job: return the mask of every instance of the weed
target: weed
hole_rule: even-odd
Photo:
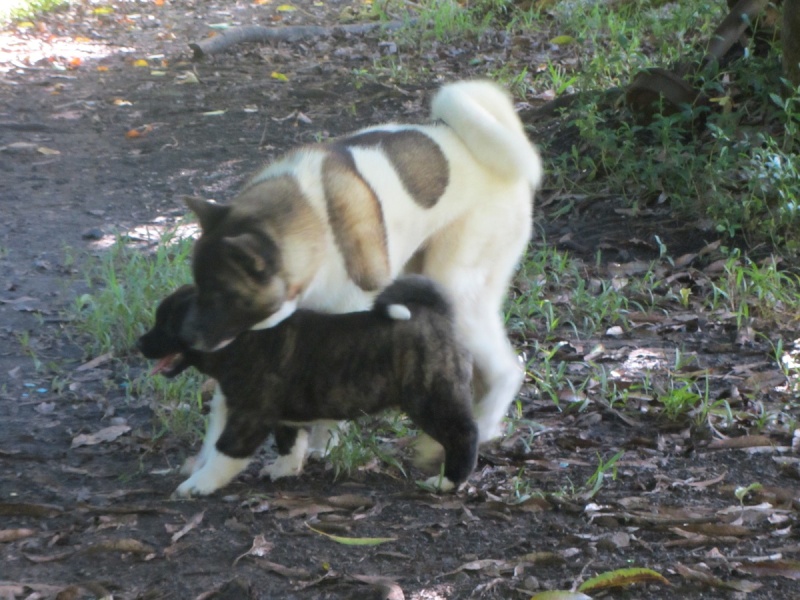
[[[616,480],[617,474],[617,463],[624,454],[624,450],[620,450],[616,454],[606,461],[598,453],[598,465],[594,473],[588,479],[584,485],[584,491],[581,497],[587,500],[593,498],[599,491],[608,477],[610,471],[610,476],[612,481]]]
[[[401,462],[387,446],[385,438],[405,437],[413,431],[409,426],[409,422],[399,413],[391,413],[379,417],[365,418],[347,422],[346,427],[340,427],[337,432],[338,443],[329,445],[327,460],[334,470],[334,480],[343,474],[348,476],[369,464],[376,459],[394,468],[406,478],[406,473]]]

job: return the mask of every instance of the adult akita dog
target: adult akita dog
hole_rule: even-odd
[[[325,143],[298,148],[260,171],[227,206],[199,199],[187,199],[188,206],[197,216],[203,231],[194,248],[193,273],[198,295],[182,328],[183,339],[195,349],[211,351],[222,347],[247,329],[271,327],[299,307],[328,312],[350,312],[368,309],[376,294],[402,273],[422,273],[442,285],[454,302],[457,331],[474,359],[474,412],[481,442],[497,437],[502,420],[521,383],[524,374],[504,330],[501,309],[513,272],[531,236],[533,195],[543,177],[539,153],[527,137],[508,94],[490,81],[464,81],[443,86],[432,100],[432,123],[423,125],[383,124]]]

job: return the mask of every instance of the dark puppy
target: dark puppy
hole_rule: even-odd
[[[171,377],[190,366],[217,380],[218,387],[203,449],[194,464],[192,476],[177,488],[176,496],[206,495],[230,482],[246,465],[271,430],[275,431],[281,457],[265,471],[274,478],[301,471],[307,432],[296,428],[320,420],[352,419],[393,407],[401,408],[427,434],[445,449],[444,480],[430,479],[444,491],[464,482],[474,467],[477,455],[478,433],[472,414],[471,389],[471,358],[457,338],[451,307],[435,284],[422,276],[401,277],[378,296],[371,311],[332,315],[300,309],[273,328],[241,333],[229,344],[213,353],[191,350],[178,335],[197,297],[194,286],[184,286],[165,299],[157,309],[155,327],[139,339],[139,348],[146,357],[163,359],[155,369]]]

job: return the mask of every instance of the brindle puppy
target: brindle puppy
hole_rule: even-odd
[[[172,377],[191,365],[219,382],[203,449],[194,464],[192,476],[177,488],[176,496],[207,495],[225,485],[242,470],[272,429],[276,434],[280,458],[265,471],[274,478],[300,472],[305,454],[306,432],[296,428],[321,420],[345,420],[395,407],[402,409],[426,433],[445,449],[444,478],[431,478],[430,482],[447,491],[463,483],[476,465],[478,433],[472,414],[471,381],[471,357],[456,336],[451,306],[434,282],[421,276],[407,276],[390,285],[377,298],[371,311],[333,315],[300,309],[275,327],[242,333],[222,349],[209,353],[190,349],[178,335],[197,296],[195,286],[184,286],[162,301],[157,310],[155,326],[139,339],[139,348],[146,357],[163,359],[155,369]]]

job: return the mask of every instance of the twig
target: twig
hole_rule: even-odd
[[[393,21],[388,23],[363,23],[339,25],[333,27],[305,26],[269,27],[257,25],[250,25],[230,28],[217,35],[196,43],[188,44],[193,52],[193,60],[201,60],[207,56],[226,51],[236,45],[244,43],[293,42],[308,38],[332,36],[338,33],[361,35],[379,29],[385,31],[394,31],[402,26],[407,22]]]

